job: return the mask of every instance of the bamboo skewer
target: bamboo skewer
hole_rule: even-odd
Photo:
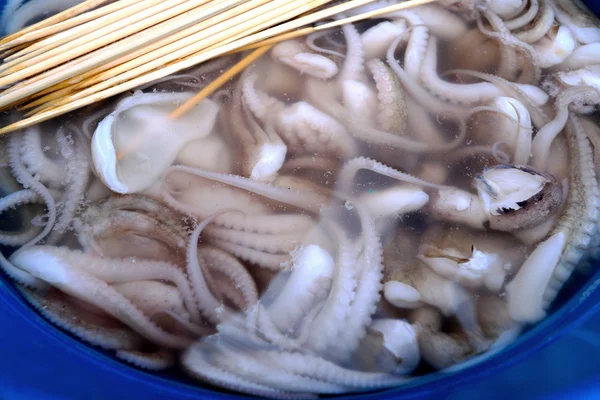
[[[15,46],[3,51],[1,51],[0,55],[0,59],[3,56],[8,57],[26,48],[30,45],[29,43],[25,43],[23,44],[15,45]]]
[[[76,60],[58,68],[60,73],[54,74],[52,70],[41,75],[27,85],[17,91],[9,90],[4,92],[0,99],[0,106],[4,106],[23,97],[29,96],[41,90],[80,73],[102,64],[107,59],[101,53],[93,57],[80,62]],[[170,61],[185,57],[194,52],[215,44],[228,38],[228,34],[221,33],[210,37],[202,42],[202,46],[198,49],[198,45],[166,55],[162,54],[165,52],[164,48],[159,50],[162,57],[159,62],[155,60],[144,65],[141,72],[145,72],[151,69],[161,67]],[[251,28],[252,23],[240,25],[235,25],[232,20],[220,25],[222,29],[224,24],[232,26],[226,29],[231,37],[231,33],[242,32]],[[267,3],[269,6],[291,2],[296,6],[302,4],[302,9],[306,10],[306,3],[301,3],[293,0],[259,0]],[[124,51],[124,46],[118,46],[118,42],[111,53],[115,58]],[[138,47],[143,47],[139,41],[134,41],[131,46]],[[134,72],[130,71],[126,72],[127,76],[131,76],[139,70],[135,68]],[[325,3],[332,0],[317,0],[321,3]],[[212,14],[212,16],[216,15],[219,11],[215,10]],[[102,82],[98,85],[106,86],[106,82]],[[282,22],[285,20],[280,19],[276,22]],[[244,2],[248,0],[237,0],[240,2]],[[209,27],[210,33],[215,33]],[[156,54],[152,57],[159,57]],[[2,79],[0,79],[0,84],[2,84]],[[371,0],[361,0],[364,1],[373,1]]]
[[[125,69],[124,74],[116,75],[116,70],[112,71],[113,78],[107,81],[103,81],[99,83],[94,87],[85,90],[85,94],[92,94],[105,88],[109,88],[112,84],[125,82],[126,80],[142,74],[156,67],[160,67],[170,62],[190,56],[189,46],[185,51],[174,53],[169,53],[159,60],[155,59],[152,62],[144,64],[140,69]],[[318,5],[324,5],[332,0],[313,0],[312,2],[303,4],[293,0],[296,6],[300,5],[302,12],[312,10]],[[351,6],[346,5],[340,6],[336,6],[334,10],[330,11],[330,15],[334,15],[338,9],[347,10],[362,4],[366,4],[375,0],[353,0],[358,3]],[[242,27],[236,25],[237,21],[227,21],[234,26],[227,31],[235,30],[239,33],[247,32],[245,23]],[[216,38],[212,37],[213,41],[222,37],[227,41],[228,33],[222,33]],[[286,20],[301,13],[300,12],[288,15],[279,20]],[[192,48],[200,47],[198,54],[202,52],[202,45],[208,42],[201,42]],[[273,25],[271,21],[267,20],[260,28]],[[61,103],[76,100],[72,98],[63,99]],[[217,43],[226,44],[227,42],[216,40]],[[81,92],[76,95],[79,98],[83,97]],[[165,74],[158,77],[157,79],[169,75]],[[279,30],[286,29],[284,24]],[[159,54],[163,55],[166,51],[161,51]],[[155,54],[151,57],[155,58],[159,55]],[[119,71],[125,68],[121,68],[117,70]]]
[[[362,1],[361,4],[357,4],[355,3],[349,6],[345,5],[343,5],[336,7],[329,11],[332,15],[338,12],[340,12],[340,8],[343,11],[359,5],[364,4],[368,3],[368,1]],[[164,73],[159,76],[154,77],[156,78],[151,79],[149,80],[157,79],[164,76],[168,75],[170,73]],[[210,57],[205,58],[209,60]],[[312,21],[307,21],[310,22]],[[224,53],[226,52],[221,52]]]
[[[134,3],[130,6],[122,8],[122,12],[119,13],[120,21],[114,21],[112,15],[108,15],[68,29],[46,38],[9,57],[5,58],[1,69],[7,69],[16,64],[22,63],[38,55],[56,48],[61,47],[61,52],[67,49],[61,46],[66,45],[71,48],[77,47],[82,40],[91,41],[106,34],[114,32],[121,28],[141,19],[152,16],[152,3],[159,4],[162,0],[147,0],[141,3]],[[122,0],[111,5],[122,5]],[[91,31],[92,35],[82,36]],[[131,22],[123,19],[129,17]],[[36,30],[35,35],[41,32]],[[157,13],[161,10],[154,9]],[[187,0],[180,0],[181,3]]]
[[[58,102],[54,101],[58,98],[62,98],[66,95],[69,95],[73,88],[69,87],[70,88],[63,88],[55,92],[53,92],[44,97],[45,97],[47,101],[43,101],[44,98],[41,98],[34,101],[21,108],[22,109],[28,109],[32,107],[37,107],[25,114],[28,117],[32,115],[50,108],[58,106]],[[234,41],[240,39],[244,37],[244,33],[239,33],[231,38],[230,41]],[[258,30],[262,29],[271,25],[270,22],[265,22],[257,27]],[[218,47],[218,45],[214,45],[206,50],[213,50]],[[315,3],[320,0],[310,0],[311,3]],[[284,17],[286,18],[290,16],[291,14]],[[232,54],[238,51],[229,53]],[[56,92],[58,95],[54,96]]]
[[[110,1],[111,0],[88,0],[71,8],[39,22],[7,36],[0,41],[0,45],[4,46],[6,44],[28,33],[50,26],[86,12]]]
[[[272,0],[246,0],[246,3],[235,9],[221,14],[217,16],[207,24],[202,27],[193,26],[171,37],[162,40],[115,61],[107,66],[102,66],[97,69],[90,71],[90,75],[107,71],[111,71],[110,74],[101,74],[90,80],[85,79],[86,85],[82,83],[76,84],[79,89],[105,80],[114,76],[122,70],[127,71],[156,59],[162,55],[174,52],[194,43],[198,43],[202,40],[212,39],[211,41],[216,40],[211,35],[222,32],[229,28],[241,29],[235,27],[238,23],[246,21],[251,22],[252,18],[275,9],[280,6],[293,3],[295,0],[277,0],[277,3]],[[219,22],[226,22],[232,27],[222,26],[225,24],[218,25]],[[156,52],[151,52],[155,50],[159,50]]]
[[[245,57],[239,62],[208,85],[197,94],[185,102],[170,114],[170,118],[175,119],[180,117],[198,104],[204,99],[212,94],[228,81],[237,75],[269,50],[273,46],[265,46],[255,50]],[[117,161],[121,160],[128,153],[139,146],[143,142],[142,135],[133,143],[129,143],[128,148],[116,156]]]
[[[237,75],[256,60],[268,51],[272,46],[267,45],[257,49],[243,59],[208,85],[193,97],[180,106],[170,114],[170,117],[175,119],[180,117],[203,100],[212,94],[228,81]]]
[[[45,37],[62,32],[74,27],[107,15],[119,10],[146,1],[144,0],[120,0],[92,11],[84,13],[55,24],[37,29],[34,30],[28,33],[23,34],[17,38],[10,41],[10,45],[16,45],[38,40]],[[0,48],[1,51],[6,45],[2,45]]]
[[[237,14],[230,9],[237,19],[218,20],[219,12],[206,17],[202,28],[193,33],[189,26],[172,30],[169,34],[159,35],[155,43],[168,44],[161,47],[149,45],[152,50],[144,50],[143,46],[136,47],[130,43],[127,51],[118,51],[113,44],[96,51],[64,65],[22,82],[3,92],[0,98],[0,106],[8,106],[22,101],[30,96],[42,96],[24,107],[35,107],[28,118],[0,129],[1,134],[32,125],[159,79],[219,56],[249,49],[258,49],[204,89],[189,102],[199,102],[269,49],[269,46],[286,39],[334,28],[341,25],[431,2],[436,0],[412,0],[313,27],[314,23],[368,3],[375,0],[353,0],[314,11],[332,0],[314,0],[300,2],[296,0],[267,0],[255,9]],[[169,36],[187,32],[176,40],[169,40]],[[101,60],[112,65],[108,68],[101,68]],[[183,113],[184,109],[172,112],[175,118]],[[76,73],[68,73],[67,67],[76,69]],[[139,33],[146,33],[157,27],[154,26]],[[5,77],[0,71],[0,85]],[[213,0],[221,5],[224,0]],[[138,54],[130,58],[132,52]]]
[[[20,87],[25,86],[25,84],[21,83],[16,85],[12,88],[7,91],[4,92],[5,95],[10,93],[16,89],[17,89]],[[29,84],[32,82],[30,81],[24,83]],[[73,65],[68,65],[69,68],[73,67],[71,66]],[[264,0],[265,2],[269,0]],[[196,31],[198,30],[197,28]],[[327,0],[329,1],[331,0]],[[6,83],[5,81],[4,83]]]
[[[200,52],[164,68],[142,76],[131,82],[138,82],[143,79],[143,84],[162,78],[178,71],[211,59],[217,56],[223,55],[235,50],[242,45],[236,46],[235,42],[227,45],[225,50],[219,50],[219,46],[214,46],[207,50],[207,55],[202,57],[197,63],[193,61],[204,54]],[[125,83],[79,100],[74,101],[69,104],[61,106],[48,110],[42,112],[18,123],[28,123],[27,126],[44,121],[53,117],[78,108],[83,107],[97,101],[93,99],[104,98],[103,94],[112,93],[117,94],[140,85],[136,85],[129,87],[130,83]],[[336,6],[331,10],[332,16],[340,10],[345,10],[374,1],[372,0],[353,0],[357,3],[351,6]],[[308,4],[303,4],[300,8],[300,14],[315,8],[315,4],[323,3],[328,1],[322,0],[313,0]],[[294,13],[290,12],[285,16],[285,20],[291,18],[294,14],[299,16],[298,12]],[[252,38],[239,39],[244,43],[253,41]],[[5,129],[11,130],[10,127],[0,128],[0,135],[3,134]],[[273,25],[268,22],[264,22],[261,27],[262,28],[267,25]],[[286,29],[281,25],[278,30]],[[14,129],[19,129],[19,125]]]
[[[34,58],[2,72],[7,76],[0,78],[0,87],[22,80],[71,60],[75,57],[112,44],[125,37],[131,42],[136,40],[130,35],[150,35],[146,32],[135,33],[156,24],[155,20],[149,17],[155,16],[158,20],[157,24],[170,18],[190,10],[190,8],[203,5],[210,0],[151,0],[157,2],[156,7],[151,7],[144,12],[131,16],[92,32],[88,35],[57,48],[57,55],[51,58],[45,58],[42,53],[41,59]],[[154,29],[157,35],[165,35],[172,31],[163,32],[159,29]]]
[[[248,45],[241,49],[241,51],[250,50],[261,47],[275,44],[279,42],[305,36],[317,32],[329,30],[347,24],[361,21],[366,19],[373,18],[404,9],[434,2],[438,0],[412,0],[404,3],[401,3],[362,13],[358,15],[341,19],[313,27],[307,27],[282,34]]]
[[[372,2],[374,0],[355,0],[331,7],[267,30],[257,34],[262,40],[262,36],[268,37],[271,32],[277,34],[316,22],[321,19],[330,17],[344,11]],[[101,82],[96,85],[82,91],[71,97],[63,99],[60,103],[60,105],[83,98],[87,95],[92,95],[106,89],[108,89],[113,85],[119,85],[127,82],[127,80],[135,78],[136,74],[140,75],[137,70],[125,70],[125,72],[110,79]],[[180,58],[178,53],[175,54],[171,53],[164,58],[143,66],[143,70],[152,70],[154,65],[160,66],[162,62],[166,63],[170,60]],[[166,76],[177,71],[173,71],[159,76],[156,79]],[[208,59],[200,58],[201,60],[196,63],[205,62]],[[197,57],[202,57],[202,52],[198,52]],[[418,1],[429,2],[434,0],[420,0]],[[307,28],[311,29],[308,33],[313,32],[314,28]],[[217,56],[224,54],[224,52],[216,55]],[[182,63],[186,63],[185,59]],[[118,69],[115,72],[122,70]],[[230,50],[236,50],[235,48]]]
[[[147,41],[155,40],[157,36],[151,34],[145,40],[141,40],[144,32],[140,32],[141,37],[135,36],[130,37],[126,43],[121,42],[117,42],[102,49],[96,53],[92,53],[79,59],[73,60],[59,67],[55,70],[50,70],[26,82],[22,82],[10,90],[4,91],[0,97],[0,108],[21,98],[33,95],[37,92],[102,64],[103,62],[110,61],[127,52],[144,46]],[[221,9],[214,9],[209,12],[197,17],[196,19],[204,19],[212,17],[219,13]],[[12,79],[0,78],[0,85],[5,85],[10,83],[19,72],[11,75]],[[247,0],[233,0],[239,3],[243,2]],[[152,31],[160,29],[157,26]],[[14,90],[16,87],[20,91]]]
[[[48,88],[49,93],[27,105],[24,109],[37,106],[46,102],[51,102],[77,89],[81,89],[111,77],[114,73],[107,76],[98,77],[98,74],[131,59],[136,59],[135,63],[129,64],[123,67],[127,70],[143,64],[147,61],[151,61],[158,56],[154,54],[145,58],[139,58],[150,50],[159,49],[164,46],[175,41],[180,37],[184,37],[189,33],[196,32],[204,29],[199,26],[194,26],[168,38],[169,40],[162,40],[148,47],[145,47],[133,53],[106,65],[102,65],[79,76],[76,80],[63,82],[56,85],[59,89],[55,91],[51,91],[52,88]],[[238,14],[250,10],[258,5],[269,2],[271,0],[249,0],[234,12],[227,12],[219,15],[217,19],[220,21],[236,22],[238,21],[228,19]],[[200,36],[205,37],[214,32],[212,31],[206,31]],[[211,26],[215,24],[213,20],[207,25]],[[296,0],[286,0],[286,3],[292,2]],[[82,79],[86,79],[84,82],[77,82]],[[181,42],[177,48],[183,47]],[[87,79],[93,76],[94,80]],[[234,41],[237,37],[232,38]]]
[[[199,52],[216,43],[226,43],[235,33],[253,33],[257,31],[253,18],[247,17],[257,15],[267,15],[270,21],[282,21],[281,15],[289,10],[298,9],[298,0],[277,0],[266,3],[267,9],[262,8],[249,11],[228,21],[229,27],[222,31],[223,24],[217,25],[202,31],[198,35],[203,38],[199,40],[195,37],[190,40],[184,39],[171,45],[163,47],[159,51],[137,58],[130,66],[128,62],[92,80],[94,85],[77,93],[76,95],[64,99],[58,104],[63,104],[69,101],[75,100],[124,82],[134,77],[142,75],[145,71],[160,67],[175,60],[188,56],[191,51]],[[330,0],[315,0],[321,4]]]
[[[112,44],[108,47],[90,53],[70,62],[69,64],[58,67],[46,73],[39,75],[32,80],[26,82],[28,84],[38,81],[42,78],[61,71],[65,71],[72,68],[80,63],[90,60],[95,57],[100,57],[100,65],[102,65],[102,61],[107,61],[104,55],[108,53],[114,56],[118,55],[117,52],[126,52],[125,56],[135,54],[136,56],[145,52],[147,47],[152,46],[156,43],[164,43],[163,39],[156,41],[157,37],[164,36],[163,28],[173,29],[173,22],[169,23],[165,22],[137,35],[130,37]],[[181,29],[188,25],[197,26],[196,30],[202,29],[202,25],[198,22],[208,22],[212,17],[220,12],[224,12],[231,8],[243,3],[245,0],[219,0],[218,4],[215,3],[203,6],[177,20]],[[84,77],[80,74],[75,81],[66,82],[67,85],[80,81]],[[167,35],[167,38],[179,38],[181,32],[177,32],[173,35]],[[126,53],[129,48],[138,49],[131,53]],[[13,87],[15,89],[24,86],[25,82]],[[203,0],[203,3],[209,2],[211,0]],[[261,0],[265,2],[270,0]]]
[[[206,25],[201,26],[197,25],[141,49],[118,59],[106,65],[102,65],[83,74],[76,79],[78,80],[66,81],[56,85],[59,89],[48,94],[28,104],[24,109],[35,107],[41,104],[51,102],[64,96],[77,89],[83,89],[92,85],[103,81],[115,75],[114,71],[109,74],[100,75],[101,73],[114,67],[127,71],[151,61],[158,57],[157,53],[147,54],[151,51],[160,49],[167,45],[175,42],[179,39],[189,37],[189,34],[193,34],[205,30],[194,37],[198,39],[206,38],[217,31],[213,30],[207,30],[219,22],[228,21],[232,26],[239,21],[232,18],[238,15],[251,10],[256,7],[269,2],[271,0],[248,0],[237,9],[228,11],[217,16]],[[176,50],[186,46],[186,42],[179,42],[174,46],[167,48],[167,52]],[[256,13],[260,14],[265,9],[260,9]],[[251,14],[247,14],[244,16],[247,20]],[[296,0],[286,0],[287,4]],[[84,82],[77,82],[82,79]],[[60,88],[63,84],[66,87]]]

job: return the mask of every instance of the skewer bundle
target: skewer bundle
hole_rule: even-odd
[[[339,3],[332,0],[116,0],[88,0],[76,6],[8,36],[0,40],[3,62],[0,67],[0,109],[5,110],[16,106],[26,113],[27,118],[0,129],[0,134],[27,127],[135,88],[219,56],[251,49],[256,50],[175,113],[173,117],[180,115],[242,69],[277,42],[403,9],[431,2],[436,0],[412,0],[319,25],[312,25],[357,7],[371,3],[376,0],[352,0]]]

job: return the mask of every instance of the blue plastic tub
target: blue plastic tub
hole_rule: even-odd
[[[94,348],[88,346],[53,326],[31,309],[5,276],[0,274],[0,325],[0,399],[69,399],[73,398],[104,399],[142,398],[147,399],[238,399],[246,397],[200,387],[193,382],[185,380],[182,375],[152,374],[131,367]],[[566,333],[571,332],[586,319],[600,310],[600,262],[587,274],[576,272],[555,303],[549,317],[526,332],[506,348],[476,363],[471,362],[450,371],[434,373],[417,379],[399,388],[375,393],[341,397],[366,399],[395,398],[411,399],[418,398],[470,398],[505,399],[507,395],[515,397],[514,392],[507,393],[501,380],[493,385],[477,385],[491,375],[502,375],[510,365],[522,387],[517,398],[535,398],[541,396],[536,387],[547,386],[550,391],[554,387],[543,370],[537,370],[526,358],[536,358],[534,354]],[[600,340],[593,335],[600,330],[600,318],[593,323],[590,331],[583,331],[592,345],[588,352],[568,349],[548,355],[549,360],[537,360],[538,364],[546,362],[556,363],[560,376],[561,366],[566,371],[580,367],[568,364],[577,362],[586,363],[581,354],[600,360]],[[579,383],[576,391],[553,393],[552,398],[578,397],[599,398],[598,377],[600,373],[597,362],[586,379]],[[600,16],[600,1],[590,0],[587,5]],[[0,0],[0,7],[4,7],[6,0]],[[544,392],[543,397],[548,398],[551,394]],[[572,382],[578,382],[575,376]],[[571,357],[562,355],[568,353]]]

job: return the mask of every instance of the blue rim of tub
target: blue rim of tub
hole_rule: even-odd
[[[600,262],[596,262],[592,267],[596,272],[585,278],[587,282],[580,287],[562,304],[554,305],[549,317],[527,330],[514,341],[496,353],[486,356],[481,360],[446,372],[442,371],[421,376],[397,388],[369,393],[361,393],[335,397],[339,399],[372,399],[386,397],[409,399],[418,398],[445,393],[451,389],[466,383],[498,372],[525,359],[553,342],[575,326],[600,311]],[[48,340],[47,346],[67,347],[76,351],[73,357],[79,357],[115,374],[123,376],[148,387],[155,387],[171,398],[195,396],[219,399],[241,399],[249,396],[226,393],[136,369],[84,343],[55,327],[29,306],[3,273],[0,277],[0,301],[4,307],[8,307],[30,324],[32,329],[40,331]],[[600,0],[583,1],[596,15],[600,15]],[[2,5],[7,2],[0,0]]]
[[[397,388],[369,393],[362,393],[336,397],[340,399],[352,398],[371,399],[386,397],[400,397],[404,399],[419,398],[445,392],[460,385],[502,370],[520,361],[553,342],[567,331],[600,310],[600,268],[597,262],[593,267],[598,270],[565,302],[552,311],[550,316],[526,331],[519,337],[500,351],[478,362],[446,372],[442,371],[418,377]],[[49,342],[44,345],[66,347],[75,350],[74,357],[79,357],[113,373],[120,375],[146,386],[160,388],[162,393],[169,393],[172,398],[194,396],[209,396],[216,399],[231,399],[248,398],[245,396],[221,392],[155,374],[142,371],[117,360],[109,355],[80,341],[52,325],[27,304],[18,291],[6,277],[0,278],[0,298],[4,307],[9,307],[28,322],[32,328],[42,332]]]

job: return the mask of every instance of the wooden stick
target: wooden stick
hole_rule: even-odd
[[[36,81],[38,81],[45,77],[48,77],[49,73],[46,73],[36,77],[31,81],[22,82],[14,86],[3,93],[6,96],[12,94]],[[64,70],[71,70],[72,73],[73,71],[74,64],[68,64],[63,67],[60,67]],[[91,75],[99,71],[94,70],[87,73],[82,74],[84,78],[88,78]],[[58,87],[54,90],[68,86],[66,83],[64,84],[58,84]],[[147,49],[144,47],[138,52],[143,53]],[[117,59],[114,63],[118,64],[123,59]],[[22,95],[25,96],[34,95],[34,93],[28,93]],[[106,68],[106,65],[103,65],[98,68],[102,69]],[[162,40],[158,45],[165,44]],[[76,80],[82,77],[82,76],[77,76]],[[46,89],[39,88],[43,91],[46,91]],[[202,28],[201,27],[194,30],[196,31]],[[75,81],[71,81],[72,85]],[[56,98],[55,94],[52,98]],[[62,92],[63,95],[66,92]],[[40,104],[37,101],[36,104]],[[134,54],[137,55],[139,54]]]
[[[139,75],[153,69],[159,68],[170,62],[188,56],[194,52],[202,50],[225,40],[231,40],[232,34],[247,32],[251,29],[253,34],[257,29],[252,30],[256,23],[251,17],[265,15],[265,10],[272,9],[270,17],[277,23],[285,21],[280,18],[276,18],[275,14],[280,14],[292,7],[297,9],[299,4],[305,4],[301,8],[304,12],[306,7],[305,3],[301,3],[296,0],[256,0],[265,3],[262,8],[249,11],[200,32],[198,35],[204,38],[196,43],[189,44],[185,39],[159,49],[160,58],[157,54],[147,55],[140,59],[145,63],[137,68],[121,68],[126,72],[111,79],[103,80],[91,89],[83,90],[75,95],[79,98],[99,90],[98,86],[103,88],[113,86],[115,81],[122,82],[133,76]],[[0,106],[16,99],[23,97],[22,92],[27,90],[27,96],[35,93],[33,84],[28,87],[24,87],[18,92],[4,93],[0,98]],[[80,65],[67,65],[63,74],[74,75],[78,72]],[[44,84],[49,81],[53,84],[64,79],[52,75],[39,84]],[[62,102],[74,100],[70,97],[62,100]],[[332,1],[330,0],[318,0],[319,3]],[[179,48],[178,52],[173,50]]]
[[[166,21],[147,30],[134,35],[117,42],[113,43],[108,46],[71,61],[64,65],[53,69],[35,77],[28,81],[19,83],[13,87],[15,89],[40,80],[60,71],[72,70],[70,76],[78,76],[72,71],[75,66],[79,67],[81,63],[93,60],[100,65],[119,57],[120,53],[129,54],[128,50],[139,48],[144,49],[146,44],[151,43],[158,38],[164,36],[169,37],[169,32],[164,29],[180,29],[188,25],[193,25],[206,20],[221,12],[233,7],[245,1],[243,0],[213,0],[213,3],[204,6],[184,15],[185,20],[170,21]],[[78,73],[84,72],[86,69],[78,69]],[[205,2],[212,0],[201,0]]]
[[[74,58],[100,48],[137,33],[147,28],[168,20],[173,17],[200,6],[211,0],[148,0],[157,4],[138,13],[119,20],[103,27],[92,31],[87,35],[71,41],[57,48],[52,57],[48,58],[48,55],[42,54],[27,61],[21,62],[2,72],[0,80],[0,86],[4,86],[27,78],[61,64]],[[162,34],[168,34],[168,30]]]
[[[254,6],[255,5],[259,3],[264,3],[270,1],[268,0],[254,0],[255,2]],[[4,93],[5,95],[10,94],[13,92],[12,88],[10,89]],[[233,0],[235,1],[245,3],[245,1],[243,0]],[[218,14],[221,15],[227,16],[230,14]],[[71,86],[69,90],[71,91],[74,89]],[[72,66],[70,65],[66,66],[72,68]],[[285,0],[288,1],[292,1],[290,0]],[[51,96],[54,97],[56,96]]]
[[[298,2],[293,0],[267,0],[264,5],[230,18],[229,16],[218,16],[228,24],[216,24],[186,38],[161,47],[156,51],[134,59],[117,67],[107,71],[88,81],[85,86],[89,86],[102,83],[111,84],[115,81],[109,79],[116,79],[120,83],[137,72],[136,68],[142,67],[142,73],[153,66],[160,67],[171,61],[188,56],[196,49],[201,50],[218,42],[222,39],[231,41],[232,33],[249,33],[245,29],[255,29],[252,33],[256,31],[256,19],[262,15],[276,18],[287,11],[298,7]],[[121,76],[120,73],[127,73],[127,76]]]
[[[289,25],[293,26],[295,21],[292,21],[249,36],[239,40],[193,56],[156,71],[147,74],[114,87],[98,92],[86,97],[61,106],[44,111],[31,117],[5,127],[0,128],[0,135],[45,121],[73,110],[83,107],[112,96],[164,77],[181,70],[235,50],[247,45],[274,35],[287,30]],[[330,16],[373,1],[375,0],[354,0],[352,1],[328,8]],[[312,22],[313,14],[298,19],[304,24]],[[302,14],[315,8],[303,4],[300,9]]]
[[[0,55],[0,59],[5,59],[30,46],[30,43],[23,43],[25,44],[15,45],[15,46],[8,49],[3,50]]]
[[[240,18],[237,17],[257,7],[265,5],[270,7],[267,3],[272,0],[250,0],[245,3],[231,10],[222,13],[206,21],[206,24],[197,24],[184,30],[117,59],[110,63],[104,64],[77,77],[77,82],[74,78],[65,83],[74,85],[78,88],[84,88],[105,80],[114,76],[121,70],[130,70],[158,58],[161,53],[174,51],[184,47],[196,40],[204,39],[226,28],[228,26],[215,27],[218,23],[230,20],[228,25],[232,25],[243,19],[248,20],[253,14],[246,14]],[[112,70],[109,74],[100,74],[101,72]],[[159,53],[150,53],[158,49]],[[97,75],[92,79],[87,79],[93,75]],[[114,66],[119,68],[113,70]]]
[[[129,70],[158,57],[153,54],[145,58],[139,58],[155,49],[159,49],[180,39],[185,37],[189,33],[196,33],[200,31],[205,30],[201,35],[203,38],[208,36],[217,31],[207,31],[208,28],[215,25],[219,22],[231,21],[230,19],[238,15],[253,9],[262,4],[266,3],[271,0],[249,0],[235,9],[229,10],[216,16],[208,21],[206,25],[197,24],[183,31],[127,55],[107,64],[101,65],[73,79],[64,81],[41,92],[41,97],[25,105],[22,109],[27,109],[51,102],[64,97],[77,89],[81,89],[112,77],[114,73],[107,76],[98,75],[106,70],[120,65],[123,70]],[[179,48],[186,45],[180,42],[177,46]],[[133,63],[123,64],[125,62],[133,60]],[[290,2],[294,0],[287,0]]]
[[[85,106],[114,95],[169,75],[221,55],[231,53],[248,47],[257,45],[289,33],[290,30],[298,28],[347,10],[371,2],[367,0],[352,0],[273,27],[250,35],[224,45],[211,47],[206,50],[195,53],[181,60],[154,71],[150,70],[146,73],[128,81],[94,93],[88,96],[60,106],[55,108],[48,109],[31,117],[0,129],[1,134],[32,125]],[[398,4],[338,21],[313,28],[309,28],[310,32],[328,29],[350,21],[355,22],[367,18],[431,2],[436,0],[415,0]]]
[[[439,0],[411,0],[363,13],[355,16],[349,17],[314,27],[308,27],[278,35],[268,39],[245,46],[242,50],[244,51],[275,44],[279,42],[296,38],[317,32],[332,29],[341,26],[345,24],[352,23],[398,11],[438,1]]]
[[[273,46],[264,46],[255,50],[243,59],[204,88],[197,94],[188,100],[171,113],[170,117],[175,119],[180,117],[185,113],[194,107],[207,97],[212,94],[231,79],[237,75],[269,50]]]
[[[71,97],[62,100],[61,104],[78,99],[126,82],[131,79],[153,70],[161,67],[173,61],[187,57],[196,52],[202,52],[208,47],[214,44],[222,42],[222,44],[231,39],[232,34],[241,33],[253,33],[258,32],[253,21],[243,21],[249,15],[247,14],[232,19],[225,30],[218,31],[224,27],[216,25],[214,31],[210,28],[202,32],[209,35],[207,38],[191,43],[177,51],[172,51],[169,46],[162,48],[158,51],[159,56],[154,53],[148,56],[144,56],[145,63],[136,68],[128,68],[121,66],[116,69],[120,74],[116,74],[114,70],[109,71],[112,75],[116,75],[111,78],[105,79]],[[274,9],[269,15],[269,21],[272,16],[282,12],[286,12],[291,9],[298,9],[299,2],[286,0],[291,3],[281,7],[273,1],[266,5]],[[300,6],[304,12],[308,4],[303,2]],[[328,2],[329,0],[317,0],[317,4]],[[277,22],[282,22],[282,18],[277,18]],[[374,1],[372,0],[361,0],[364,1]],[[179,47],[182,43],[178,42]]]
[[[155,39],[155,30],[160,31],[161,26],[156,26],[151,29],[153,34],[145,37],[146,32],[141,32],[139,36],[135,35],[128,38],[126,43],[121,42],[117,42],[104,48],[97,52],[79,59],[73,60],[63,65],[55,70],[48,71],[27,81],[22,82],[7,91],[2,92],[2,96],[0,96],[0,107],[4,106],[18,100],[32,95],[55,84],[89,70],[103,63],[111,61],[128,52],[144,46],[147,42]],[[209,12],[202,13],[202,19],[213,17],[223,10],[216,7]],[[247,0],[232,0],[235,4],[244,2]],[[4,78],[0,78],[0,85],[6,84]],[[200,16],[194,16],[195,20],[201,19]],[[141,40],[144,36],[146,40]],[[164,36],[168,35],[165,31]]]
[[[15,65],[56,48],[62,45],[67,44],[76,40],[82,41],[89,32],[95,33],[102,28],[105,33],[114,22],[118,22],[117,18],[122,19],[130,16],[134,16],[141,11],[151,9],[152,3],[159,3],[159,0],[121,0],[95,11],[97,12],[104,11],[112,6],[122,6],[118,10],[102,17],[94,19],[85,23],[78,24],[68,29],[64,29],[29,46],[24,50],[4,59],[2,70],[7,69]],[[60,29],[59,24],[31,33],[36,36],[42,34],[47,30]],[[61,24],[72,24],[74,19],[61,22]],[[90,17],[94,12],[84,14],[80,17]],[[21,37],[14,42],[18,42],[25,37]],[[95,38],[87,36],[91,41]],[[119,28],[117,26],[113,31]]]
[[[35,107],[33,110],[28,111],[24,116],[28,117],[32,116],[42,111],[45,111],[60,105],[58,100],[72,94],[76,89],[71,86],[69,87],[65,87],[55,92],[51,92],[42,98],[37,99],[30,103],[22,105],[19,109],[22,110],[26,110]],[[231,41],[239,40],[245,36],[243,32],[231,37]],[[259,29],[263,29],[272,25],[270,22],[266,23],[256,28]],[[213,50],[218,48],[219,44],[210,47],[206,50]],[[222,55],[225,56],[230,55],[237,52],[230,52],[232,53]],[[48,101],[42,101],[45,97]],[[310,0],[314,2],[315,0]]]
[[[320,19],[329,17],[341,12],[372,2],[374,0],[353,0],[326,9],[271,28],[217,48],[204,52],[197,53],[181,61],[113,87],[92,94],[84,98],[42,112],[24,120],[0,129],[1,134],[47,120],[62,114],[85,106],[119,93],[123,92],[164,77],[181,70],[230,52],[256,42],[287,31],[294,28],[314,22]],[[315,8],[314,4],[310,7],[303,4],[300,9],[302,14]]]
[[[199,24],[190,28],[175,35],[169,36],[167,42],[164,39],[118,59],[110,63],[102,65],[70,80],[67,80],[44,90],[37,94],[41,97],[29,103],[24,105],[22,109],[29,109],[36,106],[35,111],[39,111],[39,106],[47,102],[47,105],[54,105],[52,102],[71,93],[77,88],[83,88],[92,84],[107,79],[103,76],[88,81],[81,85],[77,85],[78,79],[87,79],[105,70],[118,65],[128,60],[136,58],[155,48],[159,48],[176,40],[181,36],[196,32],[204,28]],[[128,64],[126,68],[132,68],[140,64],[146,62],[141,58],[136,64]],[[244,11],[253,8],[249,1],[248,4],[242,6]],[[223,18],[218,18],[221,20],[229,18],[229,15],[222,15]],[[23,85],[16,85],[11,91],[15,89]]]
[[[0,51],[6,48],[10,48],[14,46],[29,42],[32,42],[63,31],[107,15],[119,10],[144,1],[146,0],[120,0],[99,8],[68,19],[64,21],[26,33],[7,43],[0,46]]]
[[[5,37],[0,42],[0,46],[9,43],[13,40],[26,34],[55,24],[61,22],[95,8],[111,0],[88,0],[55,15],[30,26],[24,28],[19,31]]]

